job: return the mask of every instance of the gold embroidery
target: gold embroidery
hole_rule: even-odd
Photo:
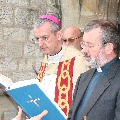
[[[46,64],[47,63],[41,63],[41,65],[39,73],[37,77],[40,82],[42,82],[42,79],[45,73],[43,72],[45,72]]]
[[[59,95],[59,99],[58,104],[63,110],[63,108],[67,108],[67,114],[69,111],[68,97],[68,93],[70,89],[70,80],[71,80],[69,72],[70,64],[71,60],[63,62],[62,66],[61,73],[58,79],[58,88],[60,92]],[[61,86],[61,81],[62,79],[66,79],[67,78],[68,83],[67,87],[65,84]],[[67,69],[65,70],[64,71],[64,66],[67,65]],[[64,100],[61,96],[62,96],[63,93],[65,96]],[[62,104],[63,102],[64,104],[65,105]]]

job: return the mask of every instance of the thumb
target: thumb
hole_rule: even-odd
[[[20,106],[18,106],[19,112],[18,110],[18,115],[21,116],[22,114],[22,110]]]
[[[48,112],[49,111],[45,110],[39,115],[38,115],[40,118],[45,117],[43,116],[47,115]]]
[[[22,120],[22,108],[21,110],[20,106],[18,106],[19,112],[18,110],[18,115],[16,117],[17,120]]]
[[[45,109],[42,113],[36,116],[31,118],[30,120],[41,120],[46,114],[47,116],[48,111],[46,110]]]

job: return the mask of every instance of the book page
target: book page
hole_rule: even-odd
[[[10,86],[11,84],[12,86],[13,82],[11,79],[4,75],[0,74],[0,83],[2,86],[3,87],[6,89],[8,89]]]
[[[16,82],[10,85],[10,89],[14,89],[18,88],[29,85],[34,84],[38,84],[36,85],[40,86],[40,84],[38,80],[39,79],[31,79],[29,80],[25,80]]]

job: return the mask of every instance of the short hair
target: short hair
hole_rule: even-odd
[[[50,24],[51,32],[55,33],[61,30],[61,27],[52,21],[44,18],[38,18],[34,24],[34,28],[38,28],[44,24],[45,23],[49,22]]]
[[[118,56],[120,49],[120,35],[117,27],[111,22],[107,20],[94,20],[92,21],[86,25],[85,29],[84,27],[84,32],[88,32],[93,29],[98,28],[102,29],[100,31],[100,39],[103,46],[107,44],[108,43],[112,43],[114,46],[114,51]]]

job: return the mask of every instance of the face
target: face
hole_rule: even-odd
[[[53,55],[54,55],[60,51],[58,46],[61,44],[59,43],[61,39],[60,35],[58,34],[60,33],[56,33],[56,34],[52,32],[51,31],[50,27],[50,23],[46,22],[48,23],[45,23],[41,26],[38,28],[34,28],[34,33],[36,37],[37,41],[38,40],[40,48],[43,52],[44,54]]]
[[[102,66],[107,63],[107,59],[106,54],[105,46],[102,46],[102,44],[100,40],[99,35],[100,30],[101,29],[98,28],[94,29],[88,32],[85,32],[83,36],[83,42],[81,42],[81,45],[83,49],[82,50],[82,51],[85,55],[87,63],[87,65],[93,67],[93,68],[97,68]]]
[[[72,45],[79,50],[81,50],[82,49],[80,45],[80,43],[82,40],[81,36],[79,31],[78,31],[73,28],[70,28],[66,29],[63,33],[63,38],[62,36],[63,44],[68,46],[71,45]]]

